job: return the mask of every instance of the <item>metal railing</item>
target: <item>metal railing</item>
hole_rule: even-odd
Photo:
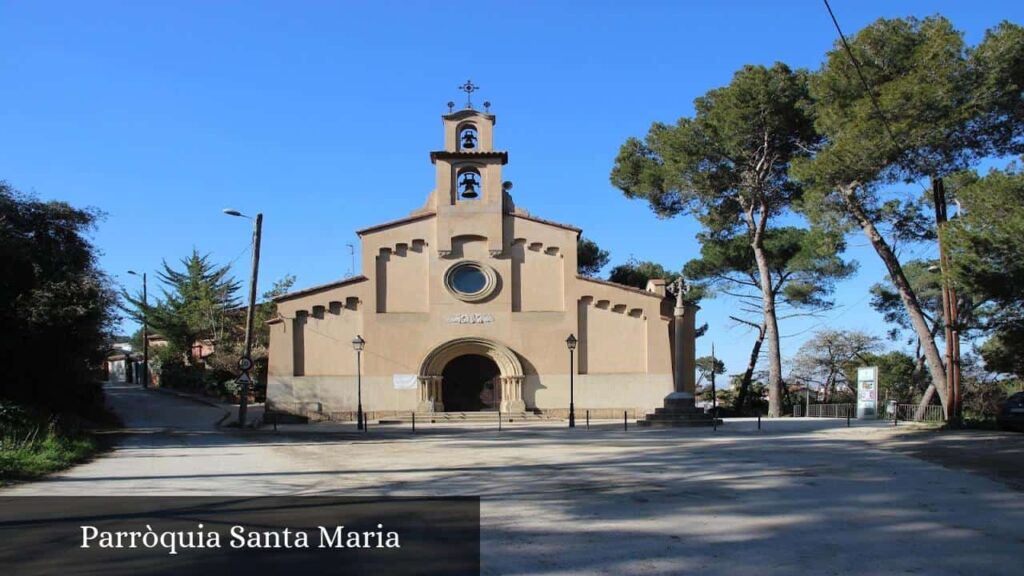
[[[926,406],[922,418],[917,418],[918,404],[897,404],[896,409],[899,421],[906,421],[940,422],[944,420],[944,414],[941,405],[930,405]],[[893,415],[889,409],[887,402],[879,405],[879,417],[886,419],[893,419]]]
[[[799,417],[804,416],[820,418],[836,418],[857,417],[856,408],[854,404],[811,404],[809,408],[804,405],[793,405],[793,417]],[[921,418],[917,418],[918,404],[899,404],[896,408],[899,421],[944,422],[944,414],[941,405],[927,405]],[[880,403],[878,407],[878,419],[894,419],[887,403]]]
[[[808,408],[806,416],[818,418],[839,418],[856,417],[856,411],[853,404],[811,404]]]

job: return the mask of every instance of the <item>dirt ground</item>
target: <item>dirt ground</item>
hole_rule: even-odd
[[[1004,431],[954,430],[916,429],[907,430],[884,441],[876,442],[879,447],[915,457],[950,469],[963,470],[988,477],[1017,490],[1024,491],[1024,433]]]
[[[883,423],[794,418],[767,420],[731,419],[718,429],[623,429],[621,422],[569,430],[561,422],[510,425],[503,429],[443,425],[418,427],[415,436],[406,427],[373,425],[363,434],[349,424],[280,427],[280,431],[234,432],[213,427],[223,411],[161,394],[126,389],[110,394],[128,426],[110,453],[40,482],[4,488],[0,495],[214,495],[480,496],[482,575],[652,574],[759,575],[823,574],[1019,575],[1024,549],[1024,500],[1020,496],[1023,435],[991,432],[937,432],[901,425],[897,430]]]

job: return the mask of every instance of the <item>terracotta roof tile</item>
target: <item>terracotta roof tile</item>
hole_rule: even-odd
[[[578,233],[582,233],[582,229],[571,225],[561,223],[554,221],[541,218],[529,214],[521,213],[513,213],[514,216],[528,220],[561,228],[574,231]]]
[[[367,233],[375,232],[379,230],[406,223],[413,222],[432,217],[436,215],[436,213],[432,211],[412,215],[406,217],[361,229],[356,231],[357,235],[361,236]]]
[[[615,288],[621,289],[627,291],[634,292],[638,294],[655,298],[662,300],[663,298],[655,293],[629,286],[609,281],[589,277],[585,276],[577,275],[578,279],[604,285]]]
[[[329,283],[315,286],[288,293],[277,297],[272,300],[275,302],[280,302],[322,291],[334,288],[342,287],[347,285],[356,284],[368,280],[365,276],[359,275]]]
[[[485,158],[500,158],[503,164],[507,164],[508,160],[508,151],[460,151],[456,152],[450,151],[431,151],[430,158],[432,163],[436,163],[436,159],[448,159],[468,157]]]

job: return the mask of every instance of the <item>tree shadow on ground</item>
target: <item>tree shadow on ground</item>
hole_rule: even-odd
[[[1024,541],[1024,504],[1019,495],[987,480],[908,458],[859,440],[820,433],[759,433],[746,431],[619,431],[608,428],[582,433],[545,428],[504,431],[452,429],[434,430],[414,437],[406,433],[343,433],[326,436],[302,434],[171,434],[125,437],[117,449],[159,459],[164,451],[191,454],[213,451],[218,457],[268,449],[291,457],[289,468],[266,470],[253,464],[229,470],[116,476],[79,474],[53,479],[51,485],[159,490],[162,485],[186,494],[212,493],[239,482],[249,494],[329,494],[356,496],[478,495],[482,497],[484,574],[598,573],[731,574],[836,573],[1016,574]]]

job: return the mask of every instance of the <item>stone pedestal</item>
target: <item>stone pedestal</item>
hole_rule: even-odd
[[[674,285],[676,300],[673,322],[674,338],[673,363],[674,391],[664,398],[664,406],[637,423],[641,426],[662,426],[671,427],[694,426],[712,426],[715,422],[711,415],[696,407],[695,400],[696,385],[695,378],[695,315],[699,307],[694,304],[687,305],[684,300],[685,286],[681,278]]]
[[[655,413],[647,415],[646,419],[638,421],[638,425],[650,427],[682,427],[713,426],[715,422],[711,415],[695,405],[695,399],[692,394],[685,392],[673,392],[664,398],[664,407],[656,409]],[[722,423],[719,418],[718,423]]]

